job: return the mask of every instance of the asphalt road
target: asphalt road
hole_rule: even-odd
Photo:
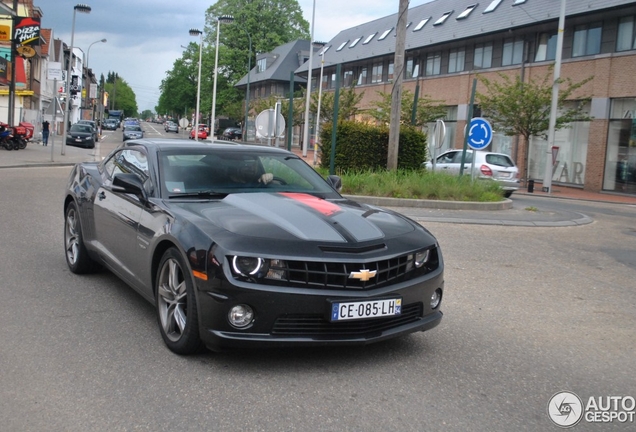
[[[0,429],[8,431],[233,430],[268,431],[518,431],[559,430],[547,417],[547,402],[554,393],[569,389],[586,401],[589,397],[636,396],[636,223],[636,208],[612,204],[582,203],[517,196],[518,204],[550,211],[549,206],[565,206],[594,218],[594,222],[581,226],[552,228],[425,223],[442,245],[446,267],[445,315],[440,326],[428,332],[362,348],[245,351],[182,357],[170,353],[161,340],[153,307],[107,271],[90,277],[70,274],[64,261],[62,195],[69,167],[0,169],[0,220],[0,293]],[[590,424],[581,423],[573,430],[635,430],[634,423]]]

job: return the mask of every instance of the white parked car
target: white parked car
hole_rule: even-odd
[[[469,149],[466,153],[466,158],[464,164],[464,173],[470,176],[470,171],[474,153],[476,154],[475,165],[475,174],[476,178],[485,179],[490,179],[498,181],[504,191],[505,197],[510,197],[513,192],[519,189],[519,170],[511,158],[506,154],[483,151],[474,151]],[[444,152],[436,158],[435,169],[436,173],[441,171],[455,175],[459,175],[461,166],[462,153],[462,149],[455,149]],[[432,159],[421,164],[429,170],[433,169]]]

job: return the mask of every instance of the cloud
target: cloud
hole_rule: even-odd
[[[205,22],[205,13],[214,0],[191,0],[187,2],[176,2],[165,0],[60,0],[35,0],[35,5],[43,11],[42,28],[53,28],[53,36],[70,45],[74,5],[86,2],[92,9],[90,14],[76,13],[74,46],[79,47],[86,53],[89,47],[89,67],[98,75],[116,71],[131,87],[136,94],[139,111],[148,109],[153,111],[160,95],[159,86],[176,59],[181,58],[183,47],[193,40],[188,31],[191,27],[203,29]],[[342,30],[398,12],[399,0],[316,0],[314,31],[314,40],[329,41]],[[313,0],[300,0],[299,4],[307,21],[311,23]],[[430,0],[411,0],[410,7],[418,6]],[[107,43],[91,43],[107,38]]]

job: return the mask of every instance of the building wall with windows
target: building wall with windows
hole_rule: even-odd
[[[403,86],[413,92],[418,81],[423,94],[449,107],[449,124],[455,128],[444,143],[445,147],[461,147],[473,80],[480,74],[497,80],[497,73],[523,77],[524,81],[550,76],[556,53],[556,40],[560,2],[556,0],[489,0],[479,3],[469,0],[437,0],[408,10],[404,79]],[[561,77],[577,82],[593,75],[592,80],[573,95],[572,103],[587,97],[592,98],[587,108],[593,120],[572,125],[557,132],[554,139],[559,151],[552,178],[554,183],[597,191],[605,190],[626,193],[636,193],[636,127],[632,121],[636,116],[636,1],[598,0],[594,2],[567,1]],[[324,58],[323,90],[334,89],[336,64],[341,64],[347,81],[356,83],[357,92],[365,92],[360,109],[368,108],[379,97],[377,92],[391,93],[397,18],[396,14],[342,31],[328,43]],[[489,149],[508,153],[515,159],[522,172],[527,168],[529,178],[542,180],[545,174],[547,142],[539,137],[532,138],[527,151],[522,139],[498,134]],[[317,58],[311,66],[312,79],[317,83],[321,62]],[[306,76],[309,65],[304,64],[295,73]],[[480,83],[477,91],[486,91]]]

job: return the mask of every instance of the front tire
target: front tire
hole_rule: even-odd
[[[72,201],[67,207],[65,213],[65,219],[64,238],[66,262],[71,272],[78,274],[93,273],[101,267],[91,259],[87,251],[83,241],[83,237],[79,215],[76,204]]]
[[[161,260],[156,278],[156,305],[161,336],[169,349],[177,354],[187,355],[199,352],[203,347],[199,334],[198,316],[194,286],[191,278],[187,272],[185,262],[181,254],[176,248],[172,247],[165,252]]]

